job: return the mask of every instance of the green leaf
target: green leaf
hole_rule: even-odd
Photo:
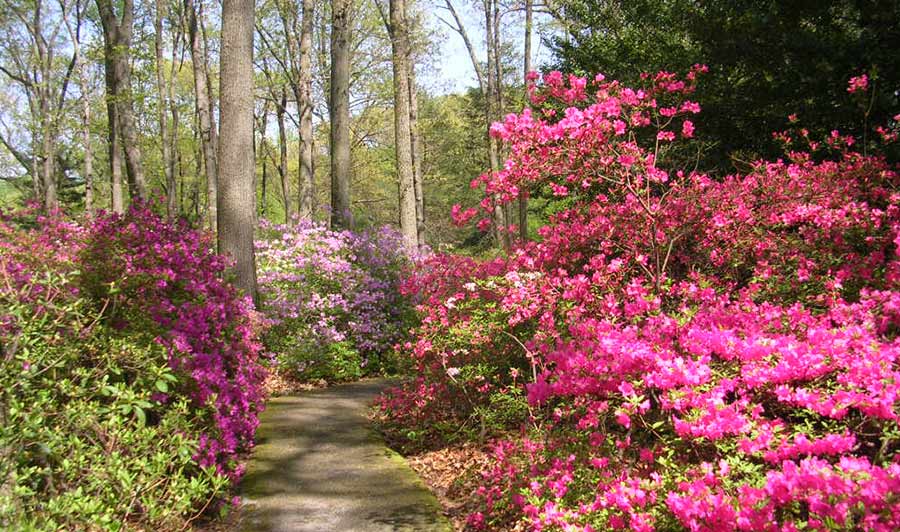
[[[139,407],[135,407],[134,409],[136,417],[138,418],[140,424],[142,425],[146,425],[146,415],[145,411],[141,408]]]
[[[162,381],[161,379],[156,381],[155,386],[158,391],[162,393],[168,393],[169,388],[167,383],[163,380]]]

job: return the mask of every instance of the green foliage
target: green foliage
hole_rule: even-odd
[[[4,357],[0,361],[0,490],[0,527],[10,530],[120,530],[138,528],[173,528],[224,493],[229,480],[211,468],[201,469],[193,459],[198,443],[188,434],[196,434],[198,411],[185,399],[170,400],[165,393],[179,381],[166,363],[165,349],[156,342],[125,335],[105,325],[83,299],[61,299],[58,287],[66,286],[66,278],[49,274],[42,282],[47,294],[36,304],[8,302],[8,314],[19,329],[11,345],[3,346]]]
[[[279,352],[279,366],[295,378],[304,380],[351,381],[363,377],[363,362],[362,358],[349,342],[328,343],[324,347],[316,346],[297,346],[293,349]]]
[[[556,39],[553,45],[561,70],[589,74],[600,73],[627,83],[634,83],[642,72],[685,71],[694,63],[708,64],[711,70],[694,97],[703,103],[703,112],[697,122],[697,135],[713,166],[730,171],[735,164],[743,170],[754,158],[780,156],[779,147],[772,141],[771,132],[786,129],[789,114],[799,112],[800,123],[821,138],[833,129],[863,137],[863,131],[875,124],[886,123],[896,108],[900,86],[900,65],[895,56],[900,44],[900,3],[896,0],[797,2],[642,0],[625,2],[601,0],[567,0],[564,7],[566,23],[571,30],[569,37]],[[860,103],[845,91],[848,79],[866,72],[874,80],[874,100]]]
[[[478,231],[472,227],[460,228],[454,226],[448,214],[453,204],[475,204],[480,198],[480,193],[469,186],[471,181],[476,178],[488,168],[486,127],[484,123],[483,102],[476,90],[465,94],[441,96],[425,99],[420,106],[420,126],[427,155],[423,169],[425,174],[424,189],[426,215],[427,241],[455,248],[463,247],[477,251],[493,244],[490,234]]]

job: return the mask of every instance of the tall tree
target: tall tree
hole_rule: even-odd
[[[167,209],[171,218],[176,217],[181,211],[177,190],[179,181],[183,184],[180,191],[184,191],[183,179],[179,179],[181,173],[176,171],[181,157],[178,146],[179,116],[179,108],[176,102],[176,77],[183,64],[184,54],[184,33],[183,14],[179,9],[179,19],[177,25],[172,18],[172,42],[169,75],[167,84],[167,98],[171,121],[168,130],[168,138],[162,140],[168,143],[170,155],[169,162],[169,168],[166,173],[167,179],[168,202]]]
[[[492,174],[500,170],[500,159],[499,146],[495,138],[489,135],[489,128],[499,114],[498,103],[502,104],[502,78],[499,77],[500,69],[494,62],[499,59],[499,31],[495,34],[495,28],[499,20],[499,10],[494,9],[496,0],[482,0],[482,6],[485,17],[486,69],[482,66],[468,32],[451,0],[445,0],[445,5],[454,20],[454,24],[446,23],[460,35],[464,42],[474,69],[485,104],[485,116],[489,164]],[[508,251],[511,246],[510,236],[507,230],[507,216],[504,208],[497,202],[494,212],[495,237],[498,245]]]
[[[416,207],[416,220],[418,244],[420,248],[426,246],[425,229],[425,213],[424,190],[422,164],[423,158],[421,136],[418,121],[418,91],[415,72],[415,53],[411,45],[410,49],[409,72],[408,82],[409,86],[410,128],[414,188]],[[407,21],[411,20],[407,16]]]
[[[109,116],[111,164],[115,164],[113,160],[113,150],[118,148],[113,136],[118,137],[125,156],[125,163],[130,195],[134,198],[146,198],[146,184],[143,171],[133,108],[134,99],[131,87],[131,74],[130,51],[132,42],[134,15],[134,0],[123,0],[119,15],[111,0],[96,0],[103,32],[108,105]],[[113,175],[117,171],[113,167]]]
[[[62,6],[62,14],[72,46],[74,67],[77,73],[78,82],[81,95],[82,122],[81,127],[83,158],[82,176],[85,188],[84,204],[86,213],[91,217],[94,212],[93,153],[90,128],[91,120],[91,101],[89,97],[88,64],[81,51],[81,30],[84,12],[83,0],[76,0],[74,5],[75,15],[74,23],[72,22],[68,8],[63,1]]]
[[[268,116],[269,99],[264,99],[262,105],[259,115],[255,117],[259,139],[257,144],[258,148],[255,152],[262,162],[261,177],[261,189],[259,211],[261,218],[267,218],[268,212],[268,159],[271,155],[266,136]]]
[[[165,187],[167,199],[167,213],[170,220],[174,219],[177,214],[177,185],[175,181],[175,175],[174,158],[170,141],[169,128],[169,108],[171,104],[169,97],[170,92],[168,85],[173,82],[166,79],[163,52],[164,29],[163,22],[167,12],[167,7],[164,0],[155,0],[154,23],[155,36],[154,43],[156,74],[157,104],[157,112],[162,160],[165,178]]]
[[[198,115],[199,129],[203,159],[206,171],[207,189],[207,222],[211,231],[217,231],[218,162],[216,154],[218,141],[214,110],[212,103],[207,54],[203,38],[203,17],[202,4],[195,5],[194,0],[184,0],[184,5],[187,21],[192,63],[196,109]]]
[[[531,82],[529,76],[532,69],[532,42],[533,20],[533,0],[525,0],[525,15],[523,53],[524,58],[523,65],[523,80],[525,91],[525,96],[524,101],[526,108],[529,104],[529,90]],[[527,193],[524,189],[520,191],[518,202],[518,213],[519,239],[520,243],[525,243],[528,239],[527,204]]]
[[[289,223],[292,216],[292,201],[288,173],[287,136],[286,130],[285,117],[287,110],[287,93],[286,88],[282,85],[280,95],[280,99],[277,100],[276,109],[276,114],[279,136],[279,159],[277,167],[280,179],[283,200],[285,223]]]
[[[300,123],[299,128],[299,208],[298,213],[301,218],[311,219],[314,213],[315,181],[313,155],[314,137],[313,139],[312,50],[313,26],[315,14],[315,5],[314,0],[301,0],[302,6],[299,49],[300,91],[296,96]]]
[[[221,39],[220,111],[222,128],[218,144],[219,177],[218,196],[218,252],[231,256],[235,260],[236,285],[248,296],[258,303],[255,253],[253,244],[256,221],[256,209],[254,139],[253,115],[254,105],[253,45],[255,14],[255,0],[223,0]]]
[[[331,224],[333,228],[352,228],[353,224],[351,210],[350,187],[351,178],[350,129],[350,73],[352,56],[351,41],[353,0],[332,0],[331,64],[329,114],[331,130],[330,137],[331,171]]]
[[[409,88],[411,148],[416,209],[418,244],[420,248],[425,246],[426,242],[425,233],[425,211],[423,173],[422,167],[423,161],[423,152],[422,137],[419,125],[419,104],[418,89],[416,77],[416,69],[417,59],[420,47],[415,38],[414,23],[411,2],[404,2],[407,33],[409,37],[409,58],[408,65],[409,73],[408,80]]]
[[[499,119],[504,109],[502,66],[501,58],[500,19],[499,0],[483,0],[482,4],[485,17],[485,38],[487,58],[487,92],[485,96],[488,132],[491,124]],[[496,237],[499,245],[508,253],[511,248],[511,235],[508,230],[510,214],[507,205],[501,205],[498,200],[494,210]],[[498,141],[488,133],[489,139],[489,158],[492,173],[499,172],[501,165],[500,146]]]
[[[70,8],[69,2],[60,2],[60,13],[54,12],[52,4],[39,0],[28,3],[7,3],[4,14],[10,16],[2,38],[3,58],[0,71],[20,88],[26,99],[30,123],[25,130],[30,132],[31,141],[29,150],[17,149],[6,135],[1,135],[0,141],[31,176],[33,196],[49,211],[58,205],[58,182],[67,167],[59,145],[59,130],[64,117],[67,89],[77,60],[74,54],[63,69],[59,69],[60,57],[64,50],[63,35],[65,26],[69,26],[66,13]]]
[[[418,236],[416,200],[412,152],[411,151],[410,104],[409,67],[410,60],[409,39],[406,21],[406,9],[404,0],[389,0],[390,23],[389,28],[392,45],[392,54],[394,97],[394,122],[396,166],[399,189],[399,206],[401,231],[406,247],[411,250],[418,247]]]

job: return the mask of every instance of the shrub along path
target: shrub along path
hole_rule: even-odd
[[[367,407],[388,382],[382,380],[366,380],[359,382],[270,400],[262,416],[256,446],[240,489],[244,503],[240,519],[240,529],[247,531],[373,532],[401,530],[429,532],[451,530],[447,521],[441,514],[439,504],[401,457],[389,450],[371,428],[366,417]]]

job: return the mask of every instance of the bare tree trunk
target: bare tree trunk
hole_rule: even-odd
[[[222,9],[220,94],[221,98],[220,108],[222,129],[218,144],[218,161],[221,162],[218,192],[218,252],[231,256],[235,262],[236,285],[257,304],[258,302],[254,239],[256,216],[254,180],[255,175],[253,111],[254,105],[253,44],[255,20],[255,0],[223,0]]]
[[[169,103],[163,63],[163,29],[164,5],[163,0],[155,0],[154,24],[155,36],[154,46],[156,66],[156,73],[158,108],[158,116],[162,161],[164,169],[167,197],[167,214],[169,220],[173,220],[177,214],[177,200],[175,179],[171,148],[169,143],[168,124],[168,111]]]
[[[111,208],[114,213],[124,213],[124,200],[121,167],[121,150],[119,145],[118,120],[117,108],[115,104],[115,84],[113,80],[113,70],[107,58],[106,73],[106,102],[108,121],[108,156],[111,173]]]
[[[146,185],[141,164],[141,155],[133,115],[133,100],[130,84],[131,69],[129,55],[133,30],[134,7],[133,0],[123,0],[121,19],[116,15],[112,0],[96,0],[104,35],[105,52],[107,75],[107,89],[115,107],[116,128],[122,144],[130,193],[132,197],[138,199],[146,197]]]
[[[300,80],[300,92],[297,96],[297,102],[299,117],[299,186],[298,190],[299,202],[299,217],[306,219],[311,219],[314,211],[315,185],[313,162],[312,81],[312,63],[311,59],[312,49],[312,39],[315,5],[313,0],[302,0],[302,17],[300,33],[299,54]]]
[[[268,115],[268,100],[264,100],[262,109],[262,113],[259,119],[259,130],[260,134],[259,143],[259,152],[262,152],[260,157],[262,161],[261,186],[261,203],[259,209],[261,218],[267,218],[268,174],[268,145],[266,135]]]
[[[496,106],[494,112],[494,120],[499,121],[504,116],[505,108],[503,85],[503,74],[501,54],[502,50],[500,0],[491,0],[493,9],[492,13],[493,21],[492,26],[493,32],[491,36],[493,43],[488,49],[493,50],[495,75],[494,96]],[[511,250],[514,237],[509,227],[513,222],[513,204],[509,202],[503,205],[502,219],[504,224],[503,241],[503,246],[508,254]],[[506,154],[501,142],[497,140],[499,161],[498,169],[502,167]]]
[[[470,39],[467,31],[451,0],[445,0],[445,4],[448,10],[451,14],[457,26],[452,29],[458,33],[463,40],[468,53],[480,87],[482,94],[487,95],[487,84],[481,63],[478,59],[475,49]]]
[[[82,96],[83,114],[82,139],[83,147],[83,170],[85,186],[85,210],[89,217],[93,217],[95,208],[94,203],[93,164],[93,153],[91,145],[90,132],[91,111],[89,98]],[[82,87],[87,86],[83,84]]]
[[[201,186],[200,179],[203,174],[204,158],[204,153],[201,144],[199,129],[199,114],[195,112],[194,116],[193,139],[193,144],[198,150],[193,154],[194,166],[194,183],[191,194],[195,221],[199,221],[208,218],[209,205],[201,207],[200,186]]]
[[[390,33],[392,45],[393,82],[394,88],[394,124],[396,163],[399,187],[399,206],[401,231],[407,250],[415,250],[418,246],[416,200],[411,143],[410,114],[409,59],[409,42],[406,21],[405,0],[389,0],[390,18]]]
[[[286,88],[282,87],[280,100],[276,110],[276,115],[279,132],[279,157],[278,170],[281,182],[281,186],[284,206],[285,224],[290,223],[292,215],[291,210],[292,204],[291,200],[288,173],[287,140],[286,136],[285,117],[287,101],[287,93]]]
[[[418,94],[416,82],[414,56],[411,55],[409,80],[411,145],[416,206],[417,228],[418,244],[420,248],[426,246],[425,229],[425,209],[423,183],[421,143],[421,136],[418,125]]]
[[[206,54],[206,50],[201,41],[202,12],[198,12],[193,0],[184,0],[185,11],[188,27],[188,37],[190,43],[196,107],[199,119],[201,146],[206,173],[207,185],[207,223],[210,230],[216,233],[217,227],[218,163],[216,153],[217,134],[214,114],[211,103]]]
[[[493,54],[493,61],[495,73],[495,86],[494,84],[496,105],[495,114],[495,119],[503,116],[505,106],[504,103],[502,67],[501,53],[502,47],[500,27],[500,0],[490,0],[493,10],[492,15],[493,21],[491,38],[493,42],[489,47]]]
[[[332,0],[331,69],[329,111],[331,126],[331,226],[336,229],[351,229],[353,225],[350,194],[351,171],[349,94],[351,58],[352,54],[350,41],[352,0]]]
[[[52,140],[53,135],[52,130],[52,122],[49,114],[50,110],[46,108],[46,114],[42,120],[41,165],[41,178],[44,194],[44,207],[47,212],[53,211],[58,208],[57,190],[54,171],[55,149],[54,143]]]
[[[183,59],[178,61],[178,49],[182,45],[183,25],[179,24],[173,26],[173,37],[169,81],[167,85],[168,99],[171,115],[171,125],[168,130],[169,137],[164,141],[168,142],[170,155],[169,160],[169,167],[166,175],[171,177],[171,182],[166,185],[170,190],[177,190],[180,172],[176,173],[176,165],[180,157],[178,151],[178,132],[179,118],[178,107],[175,102],[175,84],[176,72],[180,69]],[[181,211],[181,203],[174,193],[169,198],[168,209],[174,219]]]
[[[412,37],[413,31],[411,26],[410,5],[406,2],[406,10],[404,14],[406,21],[407,35],[409,36],[408,75],[410,113],[410,130],[411,136],[410,141],[412,157],[414,188],[416,204],[417,233],[418,245],[421,249],[426,245],[425,230],[425,212],[421,144],[421,135],[418,124],[418,92],[416,78],[416,52]]]
[[[47,42],[44,35],[43,27],[42,2],[36,2],[31,26],[37,59],[35,70],[40,72],[40,82],[36,87],[40,113],[39,119],[41,142],[40,153],[41,167],[40,180],[43,193],[43,204],[45,211],[50,212],[58,208],[57,191],[54,169],[55,154],[54,127],[54,122],[51,110],[51,89],[48,84],[51,77],[52,58],[47,48]]]
[[[497,95],[501,81],[497,76],[499,71],[495,63],[497,58],[495,51],[496,41],[494,37],[494,30],[495,16],[493,8],[494,0],[483,0],[485,15],[486,44],[488,57],[487,66],[487,91],[484,95],[485,99],[486,117],[488,132],[496,116]],[[495,235],[498,245],[508,252],[511,248],[505,210],[498,200],[494,206]],[[496,174],[500,168],[499,146],[495,138],[488,133],[488,148],[491,173]]]
[[[529,94],[530,81],[528,76],[532,69],[531,59],[532,51],[533,5],[533,0],[525,0],[525,22],[523,79],[525,91],[525,96],[524,103],[525,107],[529,106],[528,94]],[[524,243],[528,241],[527,205],[528,201],[527,193],[522,186],[519,191],[518,206],[519,242]]]
[[[186,198],[187,180],[185,179],[184,164],[184,158],[180,150],[175,150],[175,157],[178,176],[177,182],[180,184],[179,207],[179,213],[186,215],[191,211],[186,208],[185,196]]]
[[[93,217],[94,211],[93,153],[90,134],[91,114],[91,103],[87,93],[89,86],[86,64],[81,54],[80,41],[81,0],[76,2],[76,13],[77,23],[74,32],[69,26],[69,31],[72,38],[73,48],[81,93],[82,115],[83,173],[83,177],[85,184],[85,210],[89,217]],[[68,27],[68,20],[65,21]]]

